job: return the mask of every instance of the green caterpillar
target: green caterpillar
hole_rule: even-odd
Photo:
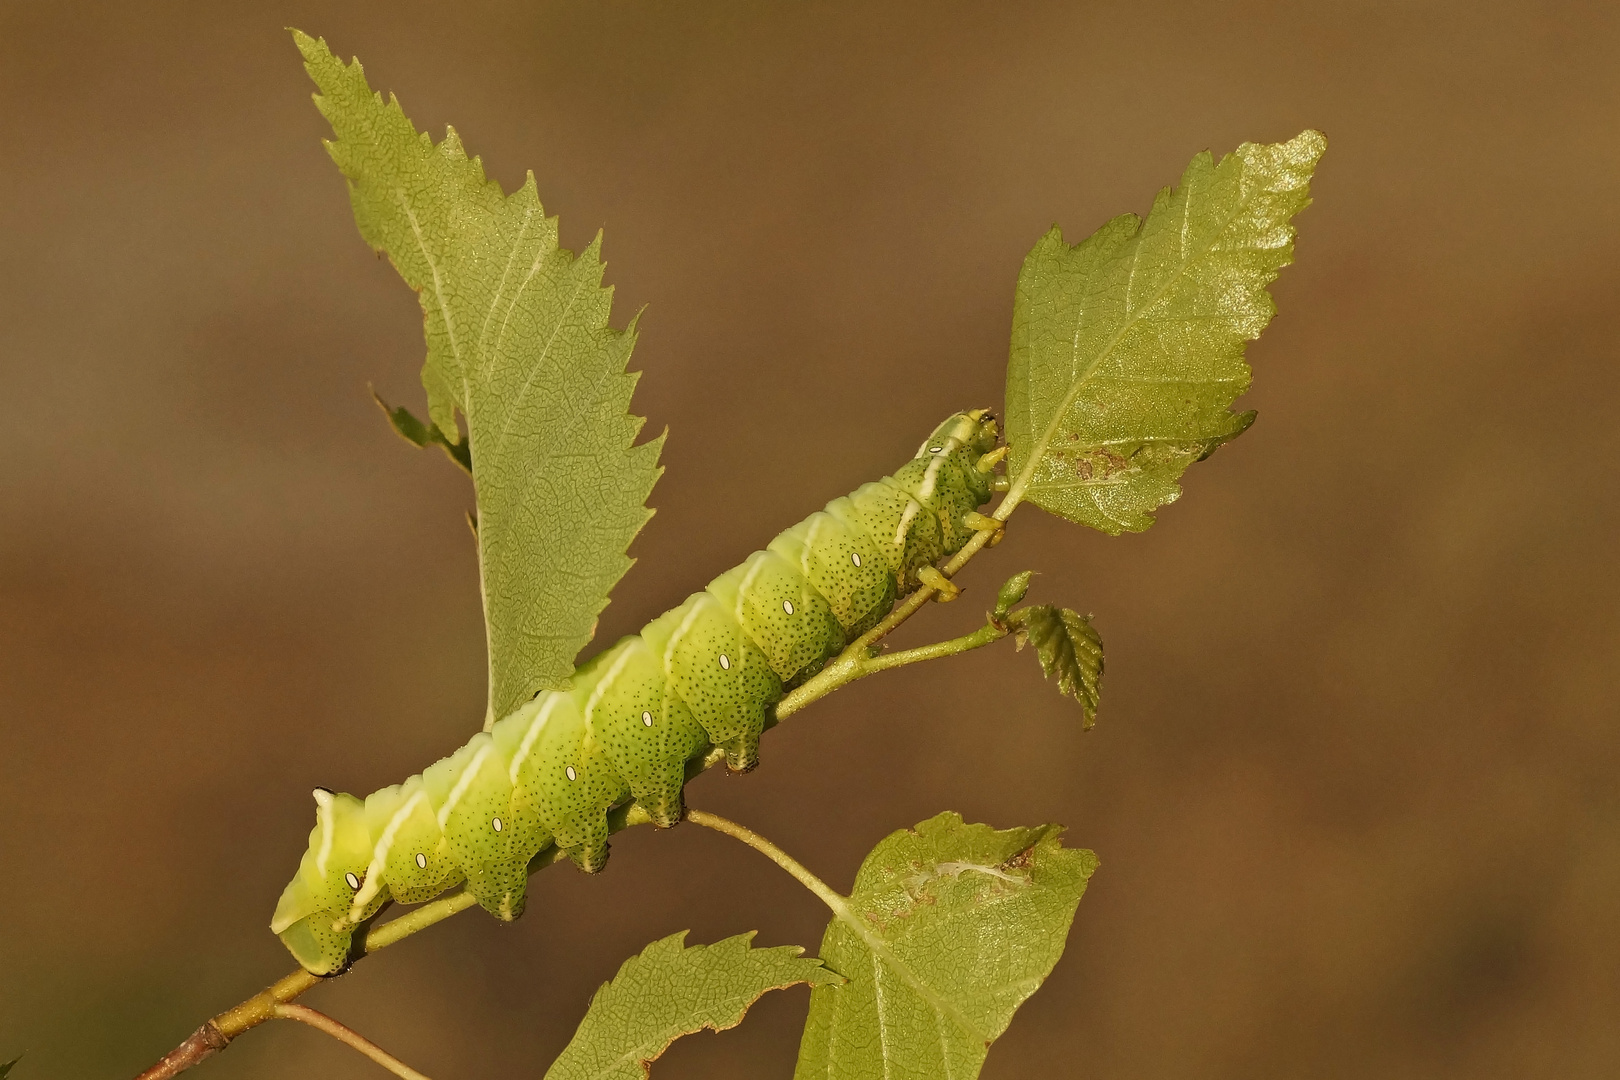
[[[657,826],[671,827],[682,818],[687,763],[718,747],[734,772],[753,768],[768,713],[784,694],[891,611],[897,597],[938,561],[961,550],[976,531],[968,516],[989,500],[999,457],[995,419],[982,409],[949,417],[898,472],[835,500],[651,623],[580,666],[567,689],[544,692],[418,775],[363,799],[318,789],[316,823],[298,871],[281,896],[271,926],[306,970],[319,975],[341,971],[349,961],[354,929],[390,901],[421,903],[461,883],[487,911],[506,921],[522,914],[529,862],[553,843],[584,872],[599,872],[608,857],[608,811],[634,800]]]

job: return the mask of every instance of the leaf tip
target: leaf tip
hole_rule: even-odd
[[[1328,142],[1326,135],[1320,130],[1308,128],[1284,144],[1292,150],[1302,159],[1314,163],[1320,160],[1327,150]]]
[[[341,66],[341,61],[337,60],[324,38],[311,35],[295,27],[286,27],[292,36],[296,47],[304,60],[306,68],[313,78],[315,67],[335,63]]]

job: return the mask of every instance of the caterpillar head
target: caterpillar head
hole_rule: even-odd
[[[953,415],[937,426],[920,448],[915,456],[921,458],[942,452],[949,453],[960,448],[976,458],[995,450],[998,434],[997,418],[987,409],[978,409]]]
[[[316,974],[334,974],[347,966],[354,927],[349,918],[352,902],[363,881],[373,851],[363,813],[363,802],[353,796],[316,788],[317,821],[297,874],[284,890],[270,925],[306,970]]]
[[[995,416],[987,409],[978,409],[953,415],[937,426],[915,455],[916,459],[935,457],[944,458],[953,462],[958,475],[967,488],[974,506],[983,505],[990,497],[994,480],[993,471],[1006,449],[997,450],[998,428]]]

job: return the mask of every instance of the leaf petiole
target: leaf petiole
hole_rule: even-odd
[[[776,845],[761,835],[736,822],[704,811],[687,808],[686,820],[732,837],[746,844],[770,859],[792,876],[820,899],[842,920],[852,918],[845,898]]]
[[[426,1076],[389,1054],[377,1045],[336,1020],[307,1006],[283,1003],[276,1006],[272,1013],[276,1018],[296,1020],[314,1027],[353,1048],[403,1080],[430,1080]]]
[[[869,950],[932,1007],[987,1043],[991,1040],[950,1002],[941,998],[910,965],[898,957],[872,926],[852,908],[849,897],[840,894],[767,839],[746,827],[719,816],[688,808],[687,819],[737,839],[770,858],[818,897],[832,912],[836,920],[849,927]]]
[[[898,652],[878,655],[867,661],[861,674],[866,675],[922,661],[956,655],[991,644],[1007,636],[1010,632],[1007,628],[988,622],[985,626],[971,633],[953,639]]]

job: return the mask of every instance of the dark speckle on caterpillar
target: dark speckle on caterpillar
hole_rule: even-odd
[[[719,747],[735,772],[753,768],[767,715],[786,691],[819,671],[829,658],[891,611],[898,595],[916,585],[918,571],[961,550],[975,531],[962,520],[991,497],[996,421],[981,409],[946,419],[898,472],[835,500],[657,619],[581,665],[567,690],[544,692],[415,777],[363,799],[316,788],[317,820],[297,874],[282,893],[271,926],[303,966],[317,975],[342,971],[349,959],[354,928],[388,902],[419,903],[462,883],[485,909],[505,921],[522,914],[530,860],[552,844],[588,873],[607,862],[608,811],[633,800],[661,827],[680,821],[687,763]]]

